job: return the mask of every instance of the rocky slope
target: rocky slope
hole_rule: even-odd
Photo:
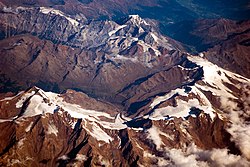
[[[204,70],[202,78],[195,83],[181,86],[166,93],[150,99],[148,105],[141,107],[137,114],[129,116],[123,111],[111,104],[96,100],[82,93],[70,90],[63,94],[57,94],[43,91],[36,87],[11,97],[2,97],[0,101],[1,114],[0,125],[4,131],[1,135],[1,164],[5,166],[53,166],[57,165],[62,166],[74,165],[79,166],[163,166],[167,165],[181,166],[185,164],[197,166],[211,166],[223,164],[227,166],[236,165],[249,166],[249,149],[248,120],[250,115],[249,110],[249,80],[234,73],[224,70],[202,58],[188,56],[188,59]],[[199,67],[189,68],[180,67],[182,71],[191,70]],[[222,161],[221,158],[230,158],[230,161]]]
[[[211,27],[207,27],[207,22],[195,33],[201,36],[208,32],[210,38],[203,41],[215,47],[194,57],[186,52],[180,43],[168,37],[162,35],[154,21],[143,19],[137,15],[130,15],[116,21],[94,21],[83,15],[71,15],[56,9],[48,7],[52,2],[59,6],[64,5],[62,1],[34,1],[34,3],[49,3],[43,7],[34,7],[34,5],[25,5],[25,7],[2,7],[0,15],[0,29],[1,33],[0,48],[0,126],[2,130],[0,137],[0,166],[182,166],[250,166],[250,136],[249,131],[250,105],[250,81],[248,75],[248,22],[232,22],[225,20]],[[233,53],[233,60],[226,53]],[[80,3],[92,4],[88,0]],[[217,34],[221,29],[225,33]],[[236,57],[242,53],[242,57]]]
[[[250,60],[249,54],[250,52],[250,47],[249,43],[250,37],[250,23],[249,21],[237,22],[231,22],[227,20],[225,20],[223,24],[225,29],[226,34],[222,33],[220,33],[222,37],[221,37],[223,42],[218,42],[212,47],[205,52],[204,53],[205,57],[211,61],[226,69],[233,71],[242,75],[249,78],[250,74],[250,66],[249,68]],[[221,26],[215,26],[218,28]]]
[[[175,65],[185,61],[185,54],[179,51],[183,49],[179,43],[161,35],[150,25],[136,14],[119,21],[119,24],[112,21],[93,21],[89,23],[74,20],[54,9],[40,8],[26,8],[22,9],[18,8],[16,13],[11,12],[5,12],[0,16],[3,18],[1,22],[4,38],[1,42],[1,50],[2,60],[0,64],[1,68],[1,80],[5,80],[9,79],[11,83],[15,83],[17,87],[21,85],[25,89],[35,84],[44,89],[57,91],[64,90],[68,88],[76,88],[86,92],[95,96],[102,96],[111,99],[121,90],[130,84],[142,78],[157,74],[159,70],[170,69]],[[14,21],[6,23],[6,19]],[[13,62],[17,65],[12,66]],[[8,31],[3,27],[7,27]]]
[[[223,68],[227,69],[242,75],[249,78],[250,74],[249,63],[249,54],[250,50],[249,43],[249,36],[250,24],[249,20],[240,21],[236,21],[225,19],[204,19],[198,20],[192,22],[188,21],[181,22],[170,26],[167,28],[172,37],[192,47],[194,47],[193,51],[203,52],[204,56],[211,61],[216,64]]]

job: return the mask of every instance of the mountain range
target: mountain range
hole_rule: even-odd
[[[250,135],[249,131],[250,109],[250,55],[249,40],[250,36],[249,1],[219,1],[215,0],[207,2],[196,0],[185,1],[179,0],[152,0],[138,1],[116,0],[48,0],[44,1],[36,0],[28,1],[24,0],[12,1],[0,0],[0,126],[2,130],[0,137],[0,166],[171,166],[179,167],[196,166],[208,167],[213,166],[250,166]]]

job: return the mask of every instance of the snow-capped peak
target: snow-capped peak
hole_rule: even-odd
[[[130,22],[136,25],[142,25],[140,24],[145,25],[149,25],[147,22],[138,15],[129,15],[129,21],[128,19],[127,23]]]
[[[63,11],[57,10],[52,8],[40,7],[40,12],[44,14],[51,14],[58,15],[62,17],[63,17],[69,21],[72,25],[77,26],[79,25],[79,22],[76,20],[68,16],[65,16],[67,15],[62,12]]]

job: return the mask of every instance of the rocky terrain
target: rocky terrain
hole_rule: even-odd
[[[249,54],[250,50],[249,45],[249,36],[250,24],[249,20],[239,21],[230,20],[226,19],[203,19],[191,22],[185,21],[169,26],[167,31],[170,32],[171,36],[172,37],[190,46],[191,46],[193,52],[202,52],[207,59],[223,68],[227,69],[242,75],[249,78],[250,74],[249,63]]]
[[[110,21],[96,21],[84,24],[84,23],[71,24],[73,19],[69,18],[51,9],[37,8],[39,9],[21,9],[20,14],[8,12],[1,15],[2,19],[2,26],[7,27],[17,34],[10,37],[6,38],[1,41],[1,55],[3,55],[1,63],[1,73],[5,81],[7,76],[10,81],[22,86],[25,89],[32,85],[36,84],[44,89],[60,91],[69,88],[76,88],[93,95],[104,96],[114,96],[121,90],[130,84],[140,79],[158,74],[160,70],[164,69],[168,70],[178,63],[185,61],[184,53],[180,52],[182,48],[178,42],[161,35],[151,26],[137,15],[132,15],[127,18],[120,24]],[[16,19],[16,23],[8,25],[5,24],[4,18],[12,20]],[[50,26],[48,29],[47,25],[54,23],[55,19],[60,23],[66,22],[68,24],[56,24],[56,27]],[[43,23],[44,27],[38,22],[43,20],[47,17],[48,23]],[[24,33],[22,28],[19,30],[21,23],[28,32]],[[22,10],[27,11],[27,16],[22,14]],[[50,13],[43,12],[46,10],[52,10]],[[32,20],[28,22],[24,20],[28,18]],[[26,33],[36,34],[36,37]],[[11,65],[16,62],[15,68]],[[23,55],[17,57],[17,53]],[[39,16],[34,18],[32,16]]]
[[[190,43],[183,37],[181,43],[163,34],[156,20],[144,19],[137,15],[126,15],[131,9],[130,5],[140,9],[139,0],[124,6],[124,1],[113,1],[112,8],[108,2],[101,7],[99,1],[76,1],[73,9],[69,8],[73,1],[6,1],[2,0],[0,12],[0,126],[2,130],[0,137],[0,166],[163,166],[200,166],[204,167],[217,166],[250,166],[250,147],[249,121],[250,117],[249,40],[249,21],[234,21],[226,19],[210,19],[196,20],[194,30],[187,26],[183,32],[176,28],[177,24],[173,24],[174,29],[169,35],[178,39],[181,35],[191,39],[195,43]],[[103,19],[93,20],[89,17],[95,15],[89,11],[98,12],[97,17],[102,16],[108,8],[115,15],[115,9],[122,12],[125,16],[115,20]],[[152,8],[156,5],[155,1],[144,1],[142,5]],[[192,55],[188,53],[193,47],[201,51],[198,55]],[[77,12],[76,7],[80,10],[89,7],[85,12]],[[184,21],[179,27],[187,25]],[[92,4],[98,11],[91,9]]]
[[[223,157],[231,160],[222,163],[226,166],[248,166],[249,150],[248,122],[249,116],[249,80],[234,73],[224,70],[213,64],[201,58],[189,56],[190,61],[197,64],[203,71],[203,77],[194,84],[187,84],[169,92],[150,99],[148,104],[143,106],[137,112],[130,115],[111,104],[91,98],[85,94],[71,90],[63,94],[47,92],[35,87],[14,96],[2,97],[0,102],[1,108],[1,115],[0,124],[3,130],[1,134],[1,165],[6,166],[53,166],[57,165],[62,166],[68,165],[85,166],[163,166],[167,165],[181,166],[187,164],[197,166],[209,166],[220,165]],[[179,67],[183,71],[194,69]]]

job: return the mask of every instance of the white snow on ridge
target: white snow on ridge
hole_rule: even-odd
[[[87,160],[87,156],[82,154],[77,154],[75,159],[78,161],[79,161],[83,162]]]
[[[25,92],[23,91],[20,92],[14,96],[8,97],[5,98],[0,100],[1,101],[9,101],[17,97],[21,94]]]
[[[31,122],[25,130],[25,132],[29,132],[31,129],[33,125],[33,122]]]
[[[161,52],[155,48],[141,40],[139,40],[138,43],[139,44],[143,47],[143,51],[146,52],[150,51],[149,50],[150,47],[154,52],[155,52],[156,56],[160,56],[161,54]]]
[[[168,119],[172,117],[183,118],[184,118],[190,115],[193,116],[195,115],[189,113],[191,108],[194,107],[198,108],[208,114],[209,114],[212,119],[215,117],[215,111],[212,106],[211,104],[204,94],[198,90],[195,86],[191,86],[191,91],[187,93],[186,94],[185,89],[181,89],[179,88],[175,90],[170,91],[169,93],[163,96],[156,97],[153,101],[150,106],[150,108],[154,109],[157,105],[171,98],[176,95],[179,96],[183,96],[187,97],[189,93],[193,93],[197,95],[201,98],[202,102],[202,104],[201,105],[198,99],[190,99],[186,101],[180,99],[176,99],[177,105],[176,107],[170,106],[155,109],[153,113],[149,116],[150,119],[155,120]]]
[[[22,107],[24,102],[29,98],[35,94],[35,91],[33,91],[29,93],[25,93],[21,98],[16,104],[16,108],[21,108]],[[11,97],[7,98],[10,99],[10,98]]]
[[[42,115],[46,113],[48,113],[53,114],[55,109],[56,109],[56,106],[54,105],[48,105],[48,103],[45,103],[43,97],[42,97],[39,95],[35,95],[30,99],[30,103],[27,108],[23,114],[23,117],[32,117],[38,115]]]
[[[20,150],[23,146],[24,144],[24,142],[26,139],[27,138],[23,138],[19,140],[17,144],[17,146]]]
[[[136,63],[137,61],[138,63],[138,58],[136,57],[133,58],[124,56],[118,54],[117,56],[113,57],[112,58],[112,59],[117,60],[131,61]]]
[[[40,7],[40,12],[44,13],[45,14],[51,14],[49,13],[61,16],[67,19],[72,25],[76,26],[80,23],[74,19],[71,18],[67,16],[62,12],[58,10],[52,8]]]
[[[197,83],[193,86],[190,86],[191,90],[186,94],[184,89],[180,89],[173,90],[167,94],[163,96],[156,97],[151,104],[149,108],[153,109],[159,104],[171,98],[175,95],[180,96],[188,96],[188,94],[193,93],[199,97],[199,99],[190,99],[186,101],[180,99],[176,99],[177,105],[176,107],[169,106],[155,109],[154,112],[148,117],[153,120],[168,119],[172,117],[181,117],[183,118],[190,115],[190,108],[194,107],[204,111],[205,113],[209,114],[212,119],[215,117],[216,112],[221,119],[223,116],[215,111],[211,103],[206,96],[201,90],[207,91],[211,91],[214,96],[217,96],[221,99],[222,107],[227,108],[230,103],[230,108],[236,110],[237,108],[237,103],[232,100],[237,99],[233,94],[231,90],[223,84],[226,83],[231,84],[237,87],[241,87],[238,85],[236,85],[231,82],[228,77],[232,78],[244,84],[249,84],[250,80],[237,74],[231,72],[223,69],[212,63],[203,58],[195,56],[188,56],[188,59],[198,65],[202,66],[204,73],[204,78],[201,80],[205,82],[205,86]],[[192,113],[191,116],[195,116]]]
[[[127,128],[127,125],[123,123],[128,120],[125,120],[123,119],[120,113],[115,117],[115,121],[114,123],[110,122],[100,121],[101,124],[104,128],[109,129],[116,130],[123,129]]]
[[[177,105],[176,107],[170,106],[165,107],[156,109],[155,110],[150,116],[149,118],[153,120],[159,120],[170,117],[184,118],[190,115],[192,116],[194,115],[189,113],[191,108],[194,107],[196,107],[202,110],[206,113],[210,114],[210,117],[213,119],[215,116],[212,109],[208,106],[202,106],[200,105],[198,100],[196,99],[191,99],[188,101],[187,102],[179,99],[177,99]]]
[[[160,103],[165,101],[169,99],[173,96],[177,94],[183,96],[188,96],[188,94],[184,92],[186,91],[183,89],[175,89],[177,90],[173,90],[169,93],[164,96],[160,96],[156,97],[152,103],[151,103],[150,107],[153,108],[157,105],[160,104]]]
[[[154,33],[150,33],[153,38],[155,41],[156,43],[159,39]]]
[[[199,65],[203,68],[204,73],[204,77],[202,80],[207,84],[205,85],[195,84],[196,90],[200,89],[206,91],[211,91],[214,96],[218,96],[220,99],[222,109],[223,108],[227,108],[227,110],[234,110],[234,111],[238,110],[237,102],[233,101],[238,99],[228,87],[223,84],[225,83],[230,84],[238,88],[239,89],[244,89],[246,92],[244,85],[249,85],[250,87],[250,79],[249,79],[237,74],[221,68],[205,59],[195,56],[189,56],[188,59],[193,62]],[[236,80],[242,84],[237,85],[233,83],[228,79],[230,78],[234,79]],[[208,99],[207,102],[209,102]]]
[[[131,22],[136,25],[139,24],[141,24],[150,25],[138,15],[129,15],[130,19]]]
[[[117,32],[118,31],[127,26],[128,25],[123,25],[119,26],[115,29],[109,32],[108,35],[111,36]]]
[[[63,155],[57,159],[64,160],[68,160],[70,158],[66,155]]]
[[[60,112],[64,111],[68,113],[71,117],[76,118],[81,118],[85,122],[85,126],[83,126],[89,134],[90,134],[95,138],[100,141],[104,141],[104,142],[108,143],[114,139],[108,135],[100,126],[100,125],[105,129],[123,129],[127,128],[127,124],[123,124],[129,119],[119,114],[114,117],[107,113],[93,110],[87,110],[78,105],[65,102],[63,98],[59,96],[60,95],[55,93],[49,92],[45,92],[38,88],[37,87],[38,91],[35,95],[35,91],[32,91],[32,93],[25,93],[17,103],[17,106],[22,107],[23,102],[29,98],[30,98],[29,104],[27,108],[23,114],[19,119],[27,117],[32,117],[38,115],[52,114],[56,112]],[[57,135],[58,131],[57,127],[53,124],[49,122],[47,133],[49,134],[53,134]],[[31,122],[29,126],[25,130],[26,132],[30,131],[33,123]],[[100,119],[104,117],[112,121],[105,121]],[[13,120],[0,120],[0,122],[13,121]],[[90,126],[87,128],[86,126],[87,122]],[[71,127],[74,128],[74,126]]]
[[[196,86],[204,90],[213,90],[211,91],[215,94],[214,95],[222,96],[224,98],[229,98],[236,99],[236,97],[230,92],[233,92],[222,83],[228,83],[234,85],[228,78],[229,77],[230,77],[239,81],[243,83],[249,83],[250,81],[250,79],[248,79],[244,77],[229,71],[221,68],[205,59],[195,56],[189,56],[188,59],[198,65],[202,66],[204,72],[204,76],[203,81],[209,85],[210,86],[205,86],[197,85],[196,83]]]
[[[9,119],[0,119],[0,123],[6,122],[10,122],[14,120],[16,118],[11,118]]]
[[[100,128],[101,127],[96,124],[98,123],[93,122],[89,123],[92,125],[92,129],[90,131],[89,128],[84,127],[85,130],[90,133],[91,136],[95,138],[99,141],[103,141],[107,143],[111,143],[109,142],[113,141],[113,138],[108,135],[105,131]]]
[[[52,123],[49,123],[48,125],[48,129],[47,134],[53,134],[57,136],[58,130],[56,126]]]

